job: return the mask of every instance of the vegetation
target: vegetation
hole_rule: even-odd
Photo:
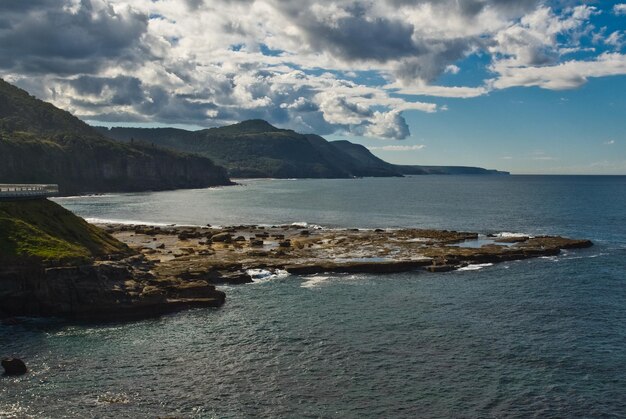
[[[193,131],[170,128],[147,129],[135,128],[99,128],[99,133],[122,142],[128,143],[132,140],[143,142],[152,143],[162,147],[183,152],[196,153],[210,158],[227,168],[230,176],[235,177],[312,178],[338,178],[376,176],[401,176],[405,174],[446,174],[477,173],[486,174],[492,172],[479,168],[464,168],[412,166],[401,166],[388,163],[375,156],[364,146],[345,141],[336,141],[330,142],[317,135],[303,135],[290,130],[279,129],[262,120],[251,120],[224,127]]]
[[[400,176],[399,172],[391,165],[369,154],[373,158],[367,161],[352,157],[323,138],[315,135],[303,135],[290,130],[279,129],[262,120],[250,120],[229,126],[192,132],[184,130],[168,128],[164,129],[100,128],[101,133],[114,139],[128,143],[132,139],[153,143],[159,146],[184,152],[195,153],[208,157],[227,168],[230,176],[235,177],[314,178],[345,178],[357,176]]]
[[[88,192],[133,191],[201,187],[230,184],[225,169],[214,164],[210,159],[158,148],[150,144],[122,144],[104,137],[94,129],[69,113],[31,96],[26,92],[0,80],[0,183],[58,183],[63,194],[71,194]]]
[[[77,262],[89,260],[93,257],[124,253],[130,253],[129,248],[102,230],[88,223],[57,204],[45,199],[37,199],[8,202],[0,202],[0,262],[4,263],[9,261],[26,260],[53,262]]]

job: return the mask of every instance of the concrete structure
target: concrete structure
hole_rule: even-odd
[[[0,200],[5,201],[28,199],[36,199],[50,197],[58,195],[59,191],[58,185],[54,184],[0,184]]]

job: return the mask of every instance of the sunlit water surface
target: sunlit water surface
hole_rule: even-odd
[[[381,276],[349,275],[286,276],[239,287],[224,287],[228,302],[220,309],[194,310],[142,322],[99,326],[30,319],[19,325],[0,325],[0,356],[14,355],[25,359],[32,372],[20,378],[0,378],[0,417],[248,417],[252,416],[323,417],[545,417],[620,417],[626,413],[626,177],[425,176],[394,179],[241,181],[241,186],[215,189],[65,198],[56,201],[82,216],[97,220],[197,225],[268,224],[303,222],[331,227],[421,227],[535,234],[554,234],[593,239],[595,247],[553,257],[487,266],[480,269],[434,274],[421,272]]]

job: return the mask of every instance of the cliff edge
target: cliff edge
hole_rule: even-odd
[[[226,295],[204,281],[186,281],[176,278],[164,278],[152,273],[152,264],[141,255],[102,230],[90,224],[53,202],[43,199],[0,203],[0,317],[31,316],[54,316],[85,320],[105,321],[154,316],[191,307],[217,307],[224,303]]]

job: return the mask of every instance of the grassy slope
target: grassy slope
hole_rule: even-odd
[[[43,199],[8,202],[0,202],[0,261],[11,261],[29,259],[44,261],[74,262],[87,260],[93,257],[119,253],[129,253],[128,247],[101,230],[53,202]]]

